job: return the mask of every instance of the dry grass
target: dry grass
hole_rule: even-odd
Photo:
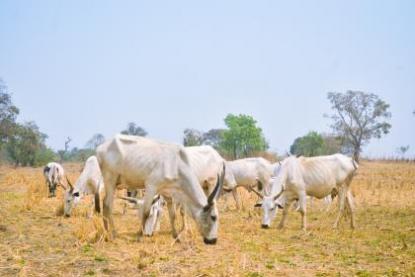
[[[414,275],[415,269],[415,164],[364,162],[353,183],[353,190],[356,196],[358,229],[351,231],[347,222],[343,222],[339,230],[333,230],[331,226],[335,217],[334,207],[327,213],[321,211],[322,203],[314,201],[313,207],[309,209],[309,230],[306,234],[300,231],[300,218],[295,212],[291,212],[286,230],[278,231],[274,224],[270,230],[260,230],[260,213],[252,208],[255,201],[254,197],[241,192],[246,208],[241,212],[234,211],[234,205],[230,201],[230,209],[225,208],[224,201],[220,201],[220,225],[219,241],[216,246],[205,246],[192,223],[190,229],[183,235],[181,243],[173,244],[166,212],[162,221],[161,232],[138,243],[136,236],[139,223],[135,211],[131,210],[123,216],[121,203],[117,201],[115,219],[118,235],[114,241],[107,241],[100,217],[86,218],[90,206],[86,204],[78,208],[74,217],[67,219],[59,216],[62,203],[62,192],[60,188],[56,199],[48,199],[41,169],[24,168],[20,169],[0,167],[0,276],[54,276],[58,275],[73,276],[93,275],[104,276],[110,275],[175,276],[330,276]],[[73,182],[79,174],[80,164],[65,166]]]

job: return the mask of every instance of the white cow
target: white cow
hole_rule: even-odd
[[[185,207],[197,224],[206,244],[215,244],[217,240],[218,214],[215,201],[222,187],[224,175],[224,169],[212,193],[207,198],[200,186],[197,178],[190,166],[189,158],[183,146],[157,141],[141,137],[119,135],[97,147],[97,156],[104,178],[106,194],[103,205],[105,229],[115,232],[112,215],[114,192],[121,179],[130,189],[145,188],[145,193],[142,214],[143,229],[149,214],[153,198],[157,194],[174,198]]]
[[[100,192],[104,189],[104,184],[103,179],[98,161],[96,156],[91,156],[86,160],[85,165],[80,176],[73,187],[69,180],[67,180],[70,188],[65,192],[64,201],[64,215],[68,218],[71,214],[72,208],[80,202],[81,198],[85,195],[94,195],[94,200],[93,204],[97,213],[100,213]]]
[[[249,191],[258,184],[264,184],[269,185],[271,177],[273,176],[276,165],[272,165],[270,162],[263,158],[247,158],[231,161],[226,162],[226,166],[227,172],[225,176],[224,186],[224,190],[228,192],[232,191],[233,196],[237,205],[237,209],[240,209],[240,199],[236,189],[241,186],[245,187]],[[260,192],[268,192],[269,190],[268,186],[267,187],[259,186],[258,188]]]
[[[201,187],[207,196],[212,192],[217,182],[218,177],[223,169],[224,159],[220,155],[213,147],[204,145],[206,146],[193,146],[184,148],[187,154],[190,166],[197,178]],[[174,227],[176,218],[175,207],[172,205],[176,205],[179,203],[174,203],[171,199],[167,198],[167,201],[169,209],[169,216],[173,232],[177,234],[177,232]],[[152,226],[148,222],[149,220],[153,222],[159,222],[152,219],[147,219],[145,226],[147,236],[153,234],[151,230]],[[182,231],[185,227],[186,223],[184,216],[183,207],[179,207],[182,215]],[[124,198],[121,198],[127,200],[132,198]]]
[[[65,173],[63,167],[59,164],[55,162],[50,162],[44,167],[43,172],[46,182],[47,185],[49,189],[49,197],[55,197],[56,195],[56,188],[59,184],[60,185],[65,189],[66,189],[66,185],[64,183],[64,179]]]
[[[185,150],[188,156],[190,165],[206,195],[212,192],[217,182],[218,177],[223,169],[223,165],[225,161],[220,155],[214,148],[210,146],[205,145],[203,146],[199,146],[185,147]]]
[[[339,212],[333,227],[337,227],[340,219],[344,214],[345,201],[351,216],[351,227],[355,228],[353,197],[350,188],[350,184],[356,171],[358,166],[354,160],[341,154],[308,158],[303,157],[297,158],[293,156],[286,158],[283,162],[271,184],[271,193],[267,196],[262,196],[260,193],[256,192],[259,196],[263,197],[262,207],[264,212],[262,226],[264,228],[269,228],[272,220],[276,214],[277,208],[283,208],[283,215],[278,228],[283,228],[288,214],[289,208],[294,201],[298,200],[299,204],[299,211],[302,216],[302,228],[306,230],[306,197],[307,195],[321,199],[337,191],[339,198]]]

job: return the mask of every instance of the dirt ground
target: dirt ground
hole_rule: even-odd
[[[116,204],[115,219],[118,237],[111,241],[106,241],[100,216],[87,219],[88,203],[79,206],[72,218],[64,218],[60,215],[62,203],[62,191],[59,190],[57,198],[49,199],[41,168],[0,168],[0,276],[164,276],[379,276],[415,276],[415,163],[363,162],[352,184],[357,206],[357,228],[351,231],[348,221],[344,220],[338,230],[332,229],[336,211],[336,202],[326,212],[323,201],[314,200],[312,206],[308,206],[308,232],[300,231],[300,215],[291,210],[286,229],[277,231],[276,226],[281,214],[279,213],[271,228],[266,230],[260,228],[261,212],[253,207],[257,197],[240,190],[245,209],[237,212],[232,198],[219,200],[220,221],[218,245],[205,246],[191,219],[187,219],[190,225],[178,244],[171,238],[167,212],[163,215],[160,232],[139,242],[137,236],[139,221],[135,210],[129,209],[126,215],[122,215],[123,202],[119,199]],[[72,180],[76,179],[81,168],[81,164],[64,164]]]

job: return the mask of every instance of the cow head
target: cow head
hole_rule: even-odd
[[[285,203],[283,194],[284,190],[282,184],[278,183],[278,180],[274,180],[273,186],[279,189],[279,193],[267,196],[262,194],[258,192],[253,189],[251,190],[254,192],[261,198],[262,198],[262,203],[259,203],[254,206],[258,207],[262,207],[263,211],[263,218],[262,222],[261,227],[265,229],[269,228],[271,225],[272,220],[275,218],[278,209],[282,209],[284,207],[284,203]]]
[[[66,217],[70,217],[72,209],[75,205],[79,203],[80,199],[80,192],[75,190],[68,178],[67,177],[67,182],[69,186],[69,187],[68,191],[67,189],[64,195],[64,214]]]
[[[161,218],[163,209],[165,202],[162,196],[156,195],[153,199],[149,214],[144,225],[143,235],[147,236],[151,236],[159,230],[159,225]],[[126,197],[118,197],[131,203],[135,204],[134,208],[138,210],[138,215],[141,216],[142,214],[142,209],[144,204],[144,200],[133,197],[128,196]]]
[[[199,224],[200,231],[204,239],[204,244],[216,244],[217,240],[218,224],[218,218],[219,220],[218,211],[216,205],[216,200],[219,196],[221,192],[223,185],[225,173],[225,165],[224,165],[222,173],[217,179],[217,183],[213,191],[208,197],[207,201],[207,205],[202,209],[201,214],[199,220]]]
[[[160,231],[159,230],[160,226],[160,222],[164,205],[165,205],[165,202],[163,198],[159,195],[157,195],[153,200],[149,215],[144,226],[143,234],[146,236],[152,236],[154,232]]]

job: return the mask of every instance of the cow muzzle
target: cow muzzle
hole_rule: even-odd
[[[210,239],[204,238],[204,243],[208,245],[215,245],[217,242],[217,238]]]

